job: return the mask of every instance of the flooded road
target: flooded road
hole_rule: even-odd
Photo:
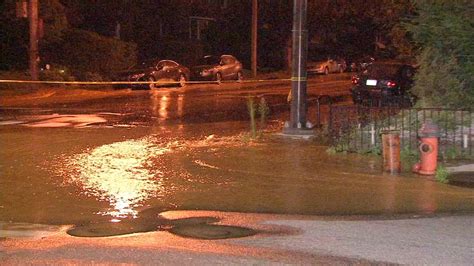
[[[474,212],[474,194],[472,189],[441,184],[405,173],[400,176],[383,175],[379,158],[350,154],[331,155],[317,140],[292,140],[278,135],[287,113],[285,93],[268,96],[268,103],[272,110],[264,137],[256,141],[249,141],[246,105],[246,96],[233,93],[204,95],[165,90],[148,92],[138,92],[128,98],[106,99],[58,106],[54,105],[35,108],[3,109],[0,130],[0,221],[48,224],[71,224],[75,225],[132,223],[136,220],[146,228],[154,228],[158,225],[148,223],[147,217],[158,217],[161,212],[176,210],[203,210],[257,213],[296,214],[325,216],[356,215],[389,215],[411,213]]]

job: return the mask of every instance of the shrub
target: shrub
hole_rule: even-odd
[[[29,74],[25,71],[0,71],[0,79],[5,80],[30,80],[30,78]],[[30,84],[26,84],[8,83],[1,83],[0,86],[0,90],[7,90],[22,89],[26,89],[30,88]]]
[[[449,173],[446,168],[442,165],[438,165],[437,169],[436,170],[435,176],[435,180],[441,183],[448,183],[449,181]]]
[[[474,35],[472,10],[474,9],[474,2],[467,0],[415,0],[418,14],[410,23],[405,25],[409,31],[417,45],[421,47],[418,59],[420,67],[413,90],[421,100],[419,104],[423,106],[466,107],[471,107],[474,103],[474,92],[472,88],[474,72],[473,56],[474,50]]]
[[[55,66],[54,66],[49,69],[43,69],[40,73],[40,80],[49,81],[73,81],[76,79],[72,76],[71,72],[68,67],[62,66],[57,65]]]
[[[77,29],[73,29],[67,31],[64,35],[64,39],[62,43],[55,48],[48,51],[52,63],[57,63],[63,65],[69,66],[73,74],[83,80],[89,77],[104,79],[108,79],[116,72],[125,69],[136,62],[136,44],[125,42],[112,38],[102,36],[96,33]]]
[[[0,70],[5,70],[5,71],[22,69],[26,69],[28,66],[28,20],[16,20],[0,17]],[[2,16],[1,12],[0,16]]]

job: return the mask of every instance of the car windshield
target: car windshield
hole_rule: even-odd
[[[229,56],[222,56],[220,62],[220,64],[230,64],[234,63],[234,61],[233,57]]]
[[[374,64],[369,66],[364,74],[372,78],[387,78],[391,77],[391,78],[395,77],[399,75],[401,66],[396,64]]]

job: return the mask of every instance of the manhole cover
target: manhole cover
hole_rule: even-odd
[[[100,223],[96,224],[92,224],[77,226],[67,231],[68,234],[72,236],[83,237],[106,237],[113,236],[130,234],[134,233],[147,232],[151,231],[156,230],[156,224],[130,223]]]
[[[220,225],[198,224],[192,225],[183,225],[177,226],[169,230],[172,233],[180,236],[185,237],[200,239],[207,239],[209,240],[218,239],[237,238],[251,236],[256,234],[257,232],[254,230],[247,228],[232,226]]]

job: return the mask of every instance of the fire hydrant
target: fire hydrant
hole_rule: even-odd
[[[414,165],[412,171],[422,175],[435,175],[437,167],[438,147],[438,140],[440,133],[438,126],[430,121],[428,121],[423,124],[418,133],[418,136],[421,142],[419,147],[420,155],[420,161]]]

